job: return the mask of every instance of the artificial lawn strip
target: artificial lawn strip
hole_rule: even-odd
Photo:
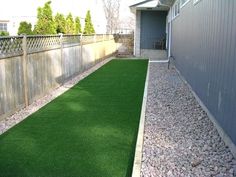
[[[126,177],[131,176],[136,141],[142,102],[148,60],[113,60],[81,81],[71,89],[48,104],[16,126],[0,136],[0,176],[3,177]]]

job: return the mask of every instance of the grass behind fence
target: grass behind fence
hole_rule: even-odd
[[[7,132],[0,136],[0,176],[3,177],[123,177],[131,175],[136,140],[138,129],[144,86],[148,62],[145,60],[113,60],[94,73],[83,80],[68,91],[41,109]]]

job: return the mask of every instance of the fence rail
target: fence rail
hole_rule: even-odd
[[[70,35],[47,35],[45,36],[19,36],[1,37],[0,40],[0,119],[1,119],[28,105],[49,92],[54,88],[59,86],[69,79],[93,66],[98,62],[117,51],[117,46],[112,35],[94,35],[90,36]]]
[[[62,46],[71,46],[83,44],[90,44],[96,42],[101,42],[111,40],[113,39],[113,35],[102,34],[99,34],[95,35],[32,35],[26,36],[27,50],[28,53],[40,52],[41,51],[60,48]],[[23,50],[22,46],[23,44],[24,36],[12,36],[8,37],[0,37],[0,59],[3,58],[16,56],[23,55]]]

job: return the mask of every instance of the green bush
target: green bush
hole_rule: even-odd
[[[92,22],[90,12],[88,9],[85,20],[85,25],[83,33],[88,35],[93,34],[95,34],[95,32]]]
[[[78,18],[77,16],[75,19],[75,34],[83,33],[82,32],[80,20],[79,16]]]
[[[56,26],[53,18],[51,5],[51,1],[49,1],[45,3],[44,7],[39,7],[38,10],[37,18],[38,20],[34,30],[35,34],[39,34],[43,35],[50,34],[56,34]]]
[[[31,23],[27,23],[26,21],[22,21],[21,23],[20,21],[20,25],[18,29],[18,35],[22,35],[23,34],[28,35],[32,35],[33,34],[32,27]]]
[[[9,36],[9,32],[4,31],[0,31],[0,36]]]
[[[54,21],[56,26],[56,30],[57,34],[61,33],[65,34],[65,30],[66,22],[64,15],[60,13],[57,13],[55,17],[54,16]]]
[[[66,18],[65,33],[68,34],[75,34],[75,25],[73,17],[71,13],[70,12]]]

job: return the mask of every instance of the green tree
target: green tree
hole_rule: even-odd
[[[66,18],[65,33],[68,34],[75,34],[75,26],[72,14],[70,12]]]
[[[75,34],[82,33],[81,25],[80,20],[79,16],[78,18],[77,16],[75,19]]]
[[[54,19],[56,28],[57,35],[59,33],[63,33],[64,35],[65,31],[65,28],[66,22],[65,18],[63,14],[57,13]]]
[[[5,31],[0,31],[0,36],[9,36],[9,32]]]
[[[95,32],[92,22],[91,17],[89,9],[86,14],[85,23],[85,25],[83,33],[86,34],[94,34]]]
[[[31,23],[27,23],[26,21],[22,21],[22,23],[21,21],[18,29],[18,35],[24,34],[28,35],[32,35],[33,34],[32,30],[32,26]]]
[[[34,30],[36,34],[56,34],[56,30],[55,25],[53,18],[51,6],[51,1],[49,1],[45,3],[44,7],[40,7],[36,10],[38,11],[37,18],[38,20]]]

